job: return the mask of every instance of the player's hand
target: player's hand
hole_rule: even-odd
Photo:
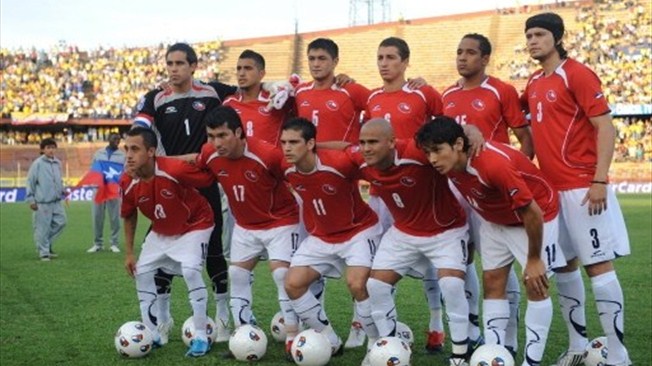
[[[158,86],[158,87],[166,92],[173,92],[172,87],[170,83],[166,81],[162,81]]]
[[[528,292],[544,297],[547,297],[549,285],[545,266],[541,259],[528,259],[523,274],[523,280]]]
[[[36,203],[31,203],[29,207],[30,207],[31,210],[36,211],[38,210],[38,207]]]
[[[408,78],[407,81],[407,85],[409,89],[414,90],[418,89],[424,86],[428,85],[426,80],[423,77],[419,76],[415,78]]]
[[[354,79],[345,74],[339,74],[335,76],[335,83],[338,87],[342,87],[350,83],[354,83],[355,81]]]
[[[481,153],[485,146],[485,140],[480,130],[476,126],[467,124],[463,126],[464,132],[468,138],[470,147],[469,148],[469,156],[477,156]]]
[[[135,276],[136,272],[136,262],[135,258],[133,254],[127,254],[125,257],[125,268],[129,276],[133,278]]]
[[[593,183],[590,187],[581,203],[583,207],[588,201],[588,211],[589,215],[600,215],[602,212],[607,210],[607,200],[606,200],[608,185],[599,183]]]

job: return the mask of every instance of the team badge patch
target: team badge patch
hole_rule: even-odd
[[[160,193],[163,198],[170,199],[174,198],[174,193],[166,189],[162,189]]]
[[[337,193],[337,189],[333,186],[329,184],[326,184],[322,185],[322,191],[327,194],[330,195],[334,195]]]
[[[414,186],[416,183],[415,179],[411,177],[407,176],[405,176],[400,178],[400,183],[405,186],[410,187]]]
[[[202,110],[203,112],[206,108],[206,105],[202,102],[200,101],[196,101],[192,103],[193,110],[194,109],[201,112]]]
[[[557,95],[555,91],[553,90],[548,90],[546,93],[546,99],[550,102],[555,102],[557,99]]]
[[[260,106],[258,110],[259,114],[266,116],[267,116],[271,115],[270,111],[264,106]]]
[[[412,111],[411,106],[407,103],[403,102],[398,105],[398,110],[402,113],[406,114],[410,114]]]
[[[245,178],[250,181],[255,183],[256,182],[259,180],[259,177],[257,173],[251,170],[246,170],[244,174]]]
[[[474,99],[476,100],[473,100],[472,105],[473,108],[479,111],[481,111],[485,109],[485,104],[482,100],[478,99]]]
[[[339,105],[335,101],[331,100],[329,100],[326,102],[326,106],[329,110],[336,111],[339,109]]]

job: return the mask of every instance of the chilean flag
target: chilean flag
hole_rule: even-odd
[[[120,197],[120,190],[119,181],[124,168],[122,163],[107,161],[95,161],[92,165],[90,171],[84,175],[75,188],[75,189],[83,186],[90,185],[98,187],[94,200],[97,203],[101,203],[108,200],[115,199]]]

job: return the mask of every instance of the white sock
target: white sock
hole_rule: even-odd
[[[395,333],[396,325],[396,309],[393,296],[392,297],[393,287],[394,286],[373,278],[369,278],[367,282],[367,290],[369,294],[369,299],[371,307],[371,315],[376,326],[380,337],[384,337],[392,335]]]
[[[216,309],[216,313],[215,322],[222,322],[223,325],[226,326],[229,324],[229,313],[230,315],[229,306],[229,297],[228,293],[214,293],[215,297]]]
[[[141,315],[141,320],[150,330],[155,340],[160,337],[157,329],[156,322],[157,319],[155,315],[158,309],[156,302],[157,302],[156,287],[154,279],[154,272],[147,272],[149,273],[136,274],[135,276],[137,293]]]
[[[430,311],[429,331],[443,332],[444,328],[443,326],[442,315],[441,292],[438,281],[437,272],[433,266],[430,266],[423,279],[422,283]]]
[[[526,335],[524,355],[524,365],[540,365],[541,361],[543,357],[550,327],[553,312],[551,299],[548,298],[540,301],[534,301],[528,300],[525,317]]]
[[[281,311],[284,319],[284,323],[286,327],[290,326],[290,327],[298,325],[298,317],[293,309],[289,298],[284,287],[285,278],[289,268],[281,267],[276,269],[272,272],[272,276],[275,283],[277,287],[277,291],[278,299]]]
[[[162,324],[166,323],[170,320],[171,316],[170,307],[170,293],[166,293],[162,294],[158,294],[156,304],[157,302],[157,307],[158,311],[157,316],[157,324]]]
[[[195,338],[207,341],[206,329],[207,325],[207,304],[208,292],[200,270],[182,267],[183,276],[188,288],[188,296],[193,312],[193,321],[195,328]]]
[[[485,344],[496,344],[505,345],[505,335],[510,313],[509,302],[505,299],[484,299],[483,304],[483,314],[484,332]]]
[[[325,292],[326,280],[324,277],[320,277],[319,279],[315,281],[311,284],[309,289],[321,304],[323,309],[325,302]]]
[[[588,342],[586,330],[585,301],[585,290],[580,271],[578,269],[572,272],[556,274],[556,280],[560,307],[562,315],[566,323],[569,335],[569,350],[573,352],[583,352]]]
[[[243,324],[250,324],[252,313],[251,307],[252,299],[252,272],[243,268],[233,265],[229,266],[230,290],[230,299],[229,303],[233,317],[234,324],[236,328]]]
[[[326,315],[323,311],[321,304],[315,297],[311,291],[306,291],[302,296],[295,300],[291,300],[292,306],[299,318],[311,328],[318,332],[322,332],[330,323]]]
[[[469,308],[469,323],[468,334],[470,339],[476,340],[480,337],[479,318],[479,297],[480,289],[478,275],[474,263],[469,263],[466,268],[465,283],[465,293]]]
[[[445,304],[452,344],[452,353],[456,355],[462,355],[467,353],[468,339],[468,303],[464,295],[464,280],[456,277],[448,276],[444,277],[440,277],[439,282]]]
[[[379,337],[379,333],[377,328],[371,315],[371,303],[369,299],[361,301],[355,301],[355,312],[365,332],[370,339],[375,339]]]
[[[358,315],[357,306],[354,298],[352,298],[353,302],[353,313],[351,322],[352,324],[352,328],[354,323],[362,324],[362,323]]]
[[[600,320],[604,333],[607,338],[608,350],[607,364],[614,365],[624,364],[628,360],[627,351],[623,343],[624,335],[624,302],[622,289],[615,271],[611,271],[591,278],[592,286]]]
[[[512,265],[509,274],[506,289],[507,297],[509,304],[509,321],[507,325],[505,336],[505,341],[504,345],[515,351],[518,349],[518,327],[520,315],[519,304],[520,306],[520,296],[521,296],[519,280]]]

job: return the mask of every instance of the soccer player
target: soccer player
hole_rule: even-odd
[[[309,285],[323,276],[340,277],[346,264],[347,284],[356,304],[356,311],[369,337],[379,337],[371,316],[371,308],[366,287],[373,256],[382,230],[376,215],[362,199],[358,186],[358,169],[342,151],[329,150],[315,151],[317,127],[305,118],[294,118],[282,125],[281,144],[288,166],[284,175],[301,199],[304,223],[309,236],[303,241],[294,255],[286,279],[286,290],[295,311],[304,323],[329,338],[334,356],[343,349],[341,340],[334,331],[319,301],[309,289]],[[287,347],[291,347],[291,337],[297,333],[297,329],[286,326],[288,337]]]
[[[376,192],[386,205],[394,220],[394,224],[384,234],[375,257],[367,287],[372,307],[372,316],[380,336],[393,336],[396,329],[396,308],[392,294],[395,284],[411,270],[424,274],[428,268],[435,267],[438,272],[439,284],[446,307],[452,343],[452,353],[449,364],[456,366],[466,365],[468,338],[468,305],[464,291],[468,229],[464,212],[450,190],[446,177],[434,171],[413,140],[399,140],[394,138],[392,125],[384,119],[372,119],[364,124],[361,131],[359,145],[347,148],[348,155],[359,168],[363,178],[376,188]]]
[[[353,143],[357,142],[360,128],[360,113],[364,111],[369,93],[368,89],[354,82],[350,82],[343,86],[336,85],[334,71],[339,59],[339,50],[337,44],[329,39],[319,38],[314,40],[308,45],[307,52],[310,71],[313,81],[300,84],[296,87],[295,96],[296,112],[298,116],[311,120],[319,132],[317,136],[318,141],[347,141]]]
[[[177,159],[156,156],[157,136],[150,128],[136,127],[128,131],[125,145],[128,174],[124,174],[121,183],[123,200],[121,211],[124,222],[126,248],[125,265],[128,274],[135,278],[142,320],[152,332],[155,344],[161,347],[161,336],[154,321],[156,316],[150,312],[157,300],[154,276],[158,268],[165,268],[169,273],[181,273],[188,287],[188,295],[193,312],[193,321],[196,332],[186,356],[204,356],[210,349],[206,332],[207,317],[206,312],[207,291],[202,275],[206,249],[213,227],[213,213],[208,203],[194,188],[209,186],[214,180],[209,173],[200,171],[197,167]],[[134,254],[134,238],[137,225],[138,210],[151,220],[152,226],[145,239],[137,263]]]
[[[282,152],[275,146],[254,138],[246,137],[242,123],[237,112],[229,106],[214,108],[205,118],[208,140],[197,159],[197,166],[209,168],[222,185],[235,219],[235,224],[231,245],[231,263],[229,267],[230,289],[230,305],[236,327],[250,322],[252,315],[252,273],[261,255],[265,255],[269,260],[272,276],[277,287],[279,302],[286,326],[297,326],[297,318],[290,304],[284,285],[285,280],[292,254],[299,244],[299,215],[296,201],[286,186],[281,165],[284,161]]]
[[[194,79],[193,74],[198,65],[197,55],[192,47],[184,43],[176,43],[169,47],[166,53],[166,66],[169,78],[169,89],[156,89],[149,92],[139,100],[134,125],[152,128],[157,134],[160,140],[158,155],[174,156],[200,152],[201,147],[206,141],[206,131],[203,125],[203,118],[212,109],[220,105],[227,96],[235,93],[236,87],[225,85],[218,82],[204,83]],[[217,185],[211,185],[199,191],[207,199],[213,211],[215,227],[210,239],[206,261],[206,269],[213,286],[216,303],[217,342],[227,341],[229,337],[229,314],[227,284],[228,270],[222,251],[222,215],[220,195]],[[157,322],[160,328],[163,343],[167,343],[169,330],[173,324],[169,309],[170,288],[172,276],[161,271],[157,275],[157,291],[159,295],[159,310]]]
[[[563,45],[564,23],[562,18],[554,13],[543,13],[528,18],[525,24],[525,36],[530,57],[540,62],[541,69],[531,75],[522,98],[523,105],[530,111],[535,152],[542,171],[560,193],[560,245],[569,264],[557,274],[557,285],[561,310],[569,332],[569,349],[558,358],[557,366],[578,365],[582,363],[584,349],[587,343],[585,312],[585,291],[578,265],[582,264],[590,278],[601,324],[609,345],[607,365],[631,365],[624,342],[624,305],[623,292],[613,265],[613,259],[630,254],[628,235],[615,193],[609,188],[608,173],[614,150],[615,132],[608,104],[604,97],[598,76],[586,66],[568,57]]]
[[[521,109],[518,94],[514,87],[492,76],[486,74],[486,68],[490,61],[492,46],[488,39],[481,34],[471,33],[463,36],[457,48],[456,66],[461,79],[447,89],[443,94],[444,114],[453,118],[462,125],[470,124],[478,127],[487,141],[494,141],[509,144],[508,129],[513,131],[520,143],[522,152],[532,159],[534,153],[529,126]],[[478,229],[477,215],[459,194],[456,188],[451,187],[467,212],[471,232],[470,264],[467,268],[467,277],[472,280],[467,282],[466,288],[470,306],[470,339],[477,339],[480,335],[478,320],[478,308],[479,285],[471,279],[478,277],[468,275],[475,272],[473,261],[474,249],[480,246],[480,237],[477,233]],[[509,278],[507,291],[510,304],[510,319],[506,339],[504,345],[514,353],[518,347],[517,339],[518,313],[520,298],[520,286],[515,272],[511,269]]]
[[[552,303],[548,295],[548,277],[553,268],[565,265],[564,254],[557,250],[559,206],[557,192],[539,170],[525,155],[505,144],[494,142],[486,142],[485,149],[475,156],[468,155],[469,144],[461,126],[451,117],[441,116],[421,127],[416,136],[417,145],[423,149],[434,168],[440,173],[446,175],[480,217],[479,233],[483,240],[480,250],[482,256],[484,297],[483,306],[483,315],[486,344],[504,344],[510,308],[506,292],[506,286],[511,266],[515,259],[521,264],[528,300],[525,318],[526,342],[524,349],[524,366],[540,365],[544,352],[553,312]]]

